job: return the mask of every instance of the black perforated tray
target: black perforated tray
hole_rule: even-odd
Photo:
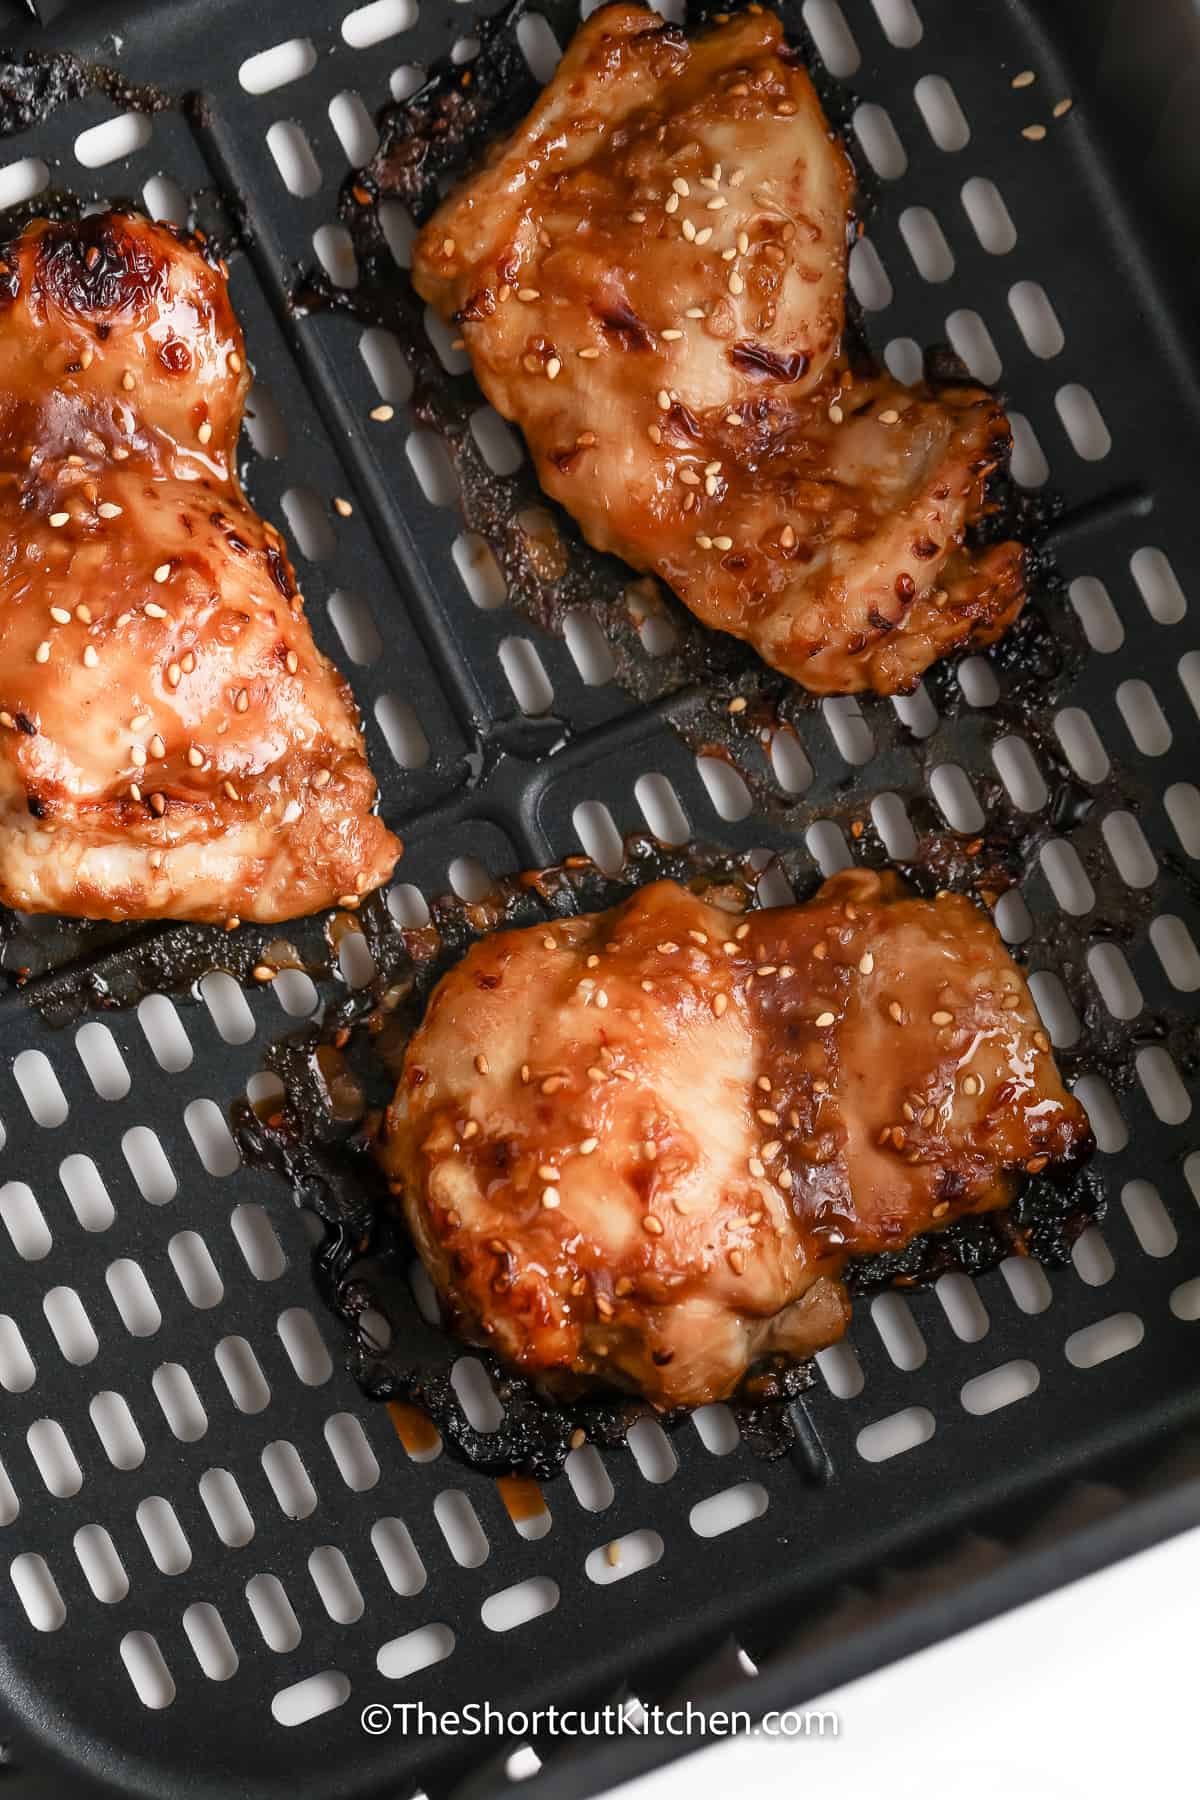
[[[1199,1513],[1200,1132],[1195,1124],[1199,821],[1197,778],[1200,406],[1195,333],[1195,171],[1181,166],[1197,63],[1192,9],[1043,0],[842,0],[859,66],[824,91],[843,118],[861,101],[887,109],[907,159],[902,176],[876,179],[867,227],[893,289],[866,329],[893,357],[987,324],[1009,402],[1041,444],[1050,476],[1026,511],[1052,555],[1019,633],[963,676],[938,671],[917,703],[813,706],[667,605],[677,648],[654,657],[630,622],[618,570],[571,547],[563,583],[538,583],[510,520],[536,493],[527,469],[491,476],[461,421],[480,404],[467,374],[448,378],[398,274],[364,235],[328,106],[343,91],[383,108],[394,72],[432,64],[474,28],[472,8],[438,0],[396,8],[404,28],[367,48],[349,44],[330,0],[130,2],[10,16],[3,86],[10,158],[42,158],[52,187],[85,198],[139,198],[151,177],[171,177],[230,248],[235,299],[286,445],[279,457],[248,453],[247,484],[259,509],[280,520],[307,487],[319,519],[297,560],[317,639],[353,676],[388,819],[408,841],[398,882],[434,898],[471,857],[500,874],[577,852],[583,802],[607,806],[618,835],[671,821],[644,775],[668,781],[692,833],[741,851],[777,849],[800,887],[843,858],[908,854],[894,795],[915,830],[919,856],[964,880],[985,864],[1021,877],[999,915],[1032,971],[1066,1070],[1094,1110],[1108,1212],[1061,1272],[1006,1267],[962,1286],[859,1302],[850,1343],[804,1399],[797,1451],[772,1462],[733,1446],[722,1416],[601,1455],[614,1498],[589,1511],[569,1474],[545,1485],[546,1515],[520,1535],[491,1481],[448,1456],[415,1461],[344,1370],[345,1338],[316,1298],[305,1219],[274,1176],[238,1168],[222,1120],[305,999],[303,981],[194,995],[187,981],[215,962],[244,974],[271,934],[103,931],[7,922],[0,1001],[1,1244],[0,1650],[10,1783],[21,1792],[354,1797],[501,1791],[510,1744],[362,1732],[368,1702],[489,1700],[513,1709],[690,1691],[756,1709],[794,1702],[1194,1521]],[[442,434],[521,606],[477,607],[454,558],[460,512],[429,501],[405,450],[416,428]],[[413,400],[377,388],[360,350],[363,323],[322,294],[312,236],[342,213],[363,251],[360,309],[398,327],[417,376]],[[542,1743],[533,1793],[591,1792],[683,1747],[629,1739],[579,1753]],[[75,139],[131,100],[152,110],[148,143],[97,171],[77,162]],[[568,603],[590,608],[621,679],[587,684],[554,624]],[[306,198],[288,193],[265,137],[278,120],[302,127],[320,178]],[[928,75],[951,83],[970,131],[965,148],[939,148],[913,90]],[[295,36],[310,44],[295,80],[261,95],[238,82],[249,55]],[[57,1630],[36,1630],[9,1573],[25,1557],[44,1558],[63,1612]],[[923,280],[903,235],[908,207],[934,213],[954,264],[946,280]],[[748,816],[721,816],[696,763],[705,747],[733,759],[754,794]],[[762,744],[781,717],[812,767],[807,790],[785,791]],[[501,663],[527,642],[542,664],[542,711],[523,714]],[[135,1633],[155,1640],[161,1707],[145,1707],[122,1660]],[[271,1710],[279,1694],[316,1675],[332,1708],[289,1728]],[[1089,389],[1104,425],[1078,455],[1055,400]],[[246,1596],[271,1577],[296,1629],[268,1644]],[[141,1443],[113,1466],[98,1429],[117,1394]],[[1020,282],[1042,284],[1062,333],[1025,311],[1030,347],[1008,297]],[[484,97],[514,111],[529,99],[519,55]],[[745,1483],[744,1506],[723,1502],[717,1539],[696,1533],[693,1508]],[[128,1586],[122,1598],[104,1586],[93,1527],[107,1532]],[[829,5],[787,3],[788,26],[825,34]],[[326,944],[320,921],[286,934],[316,968]],[[1082,911],[1057,843],[1073,849],[1094,898]],[[468,1497],[482,1536],[468,1552],[452,1494]],[[377,1552],[379,1520],[403,1521],[388,1567]],[[214,1496],[232,1479],[243,1499],[240,1531]],[[987,181],[1003,196],[1012,234],[981,203]],[[617,1570],[592,1552],[638,1532]],[[395,928],[381,906],[369,922],[377,951]],[[573,0],[545,0],[561,39]],[[156,978],[171,998],[134,1004]]]

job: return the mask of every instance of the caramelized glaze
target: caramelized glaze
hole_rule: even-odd
[[[854,870],[831,879],[809,904],[736,917],[665,880],[642,889],[612,911],[484,937],[437,986],[381,1128],[377,1151],[454,1326],[560,1392],[598,1381],[636,1390],[661,1408],[728,1397],[756,1358],[772,1351],[805,1357],[841,1335],[849,1311],[841,1276],[849,1257],[897,1249],[920,1233],[1010,1202],[1021,1176],[1079,1156],[1091,1143],[1085,1112],[1063,1086],[1025,981],[988,918],[963,896],[913,897],[894,876]]]
[[[371,810],[376,796],[352,699],[343,679],[314,646],[283,539],[246,504],[236,473],[236,445],[250,377],[223,270],[175,232],[130,214],[107,213],[64,224],[37,221],[0,254],[0,510],[7,521],[0,550],[0,900],[12,908],[105,918],[284,919],[358,899],[389,876],[401,846]]]
[[[461,332],[486,397],[525,431],[543,487],[576,517],[590,543],[662,578],[703,622],[750,641],[766,661],[817,693],[908,690],[938,656],[998,637],[1023,604],[1023,553],[1015,542],[975,551],[964,540],[984,511],[984,484],[1011,447],[1006,418],[991,394],[973,385],[904,387],[887,375],[852,365],[843,343],[852,171],[776,18],[757,8],[691,38],[640,6],[616,4],[595,13],[580,29],[528,119],[434,214],[413,249],[415,287]]]

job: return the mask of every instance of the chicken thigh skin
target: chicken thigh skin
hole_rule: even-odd
[[[841,1278],[849,1257],[897,1249],[919,1234],[1012,1201],[1022,1176],[1083,1155],[1091,1143],[1085,1112],[1063,1086],[1026,984],[988,918],[965,897],[914,898],[895,876],[855,870],[832,878],[808,904],[734,916],[669,881],[651,884],[610,911],[484,937],[436,987],[381,1126],[376,1150],[454,1328],[559,1393],[598,1383],[635,1390],[662,1409],[726,1398],[764,1353],[808,1356],[842,1335],[849,1309]]]
[[[0,902],[19,910],[112,919],[284,920],[336,903],[353,904],[390,875],[401,846],[372,811],[376,793],[349,688],[313,642],[283,540],[243,499],[234,459],[249,376],[223,269],[188,238],[131,214],[105,213],[68,223],[36,222],[0,253]]]

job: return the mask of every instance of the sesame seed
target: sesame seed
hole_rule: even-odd
[[[463,1136],[464,1140],[469,1140],[478,1135],[480,1127],[477,1121],[473,1120],[469,1120],[464,1127],[463,1132]]]
[[[644,211],[636,210],[631,212],[627,215],[629,222],[640,224],[646,221],[646,215]]]
[[[947,1025],[953,1022],[953,1014],[949,1011],[944,1009],[940,1009],[932,1012],[930,1016],[932,1023],[939,1026]]]
[[[1032,85],[1036,80],[1036,73],[1031,69],[1027,69],[1018,73],[1012,78],[1011,85],[1014,89],[1023,89]]]
[[[718,490],[718,485],[717,478],[711,474],[705,477],[704,484],[706,495],[710,497],[714,496]]]
[[[740,274],[735,270],[731,272],[728,281],[728,288],[730,293],[735,296],[740,296],[744,290],[744,283]]]
[[[1050,1052],[1050,1042],[1044,1031],[1038,1030],[1033,1033],[1033,1041],[1036,1048],[1044,1053]]]
[[[566,1077],[559,1075],[553,1075],[545,1078],[540,1085],[540,1091],[544,1094],[553,1094],[566,1085]]]
[[[698,320],[702,319],[706,316],[703,307],[695,306],[687,309],[684,315],[687,319]]]
[[[1039,123],[1034,123],[1022,129],[1021,135],[1027,140],[1036,142],[1044,139],[1047,134],[1046,127]]]
[[[1066,115],[1071,109],[1073,105],[1073,100],[1068,97],[1062,99],[1056,103],[1052,110],[1054,119],[1060,118]]]
[[[733,545],[733,541],[731,537],[727,535],[713,537],[713,547],[722,552],[730,550]]]
[[[242,367],[242,360],[239,354],[235,351],[231,351],[227,358],[227,366],[230,371],[234,373],[239,373]]]
[[[347,518],[352,516],[353,510],[352,504],[345,498],[338,496],[333,499],[334,510],[340,517]]]
[[[144,748],[139,745],[134,745],[130,752],[130,759],[136,767],[145,767],[147,760],[147,754]]]
[[[168,616],[166,610],[159,604],[151,602],[145,604],[143,609],[147,616],[157,619],[164,619]]]
[[[671,342],[681,340],[684,336],[683,330],[676,328],[663,329],[661,335],[664,340]]]
[[[748,1160],[748,1168],[749,1172],[753,1177],[762,1178],[765,1174],[765,1167],[761,1160],[756,1156],[751,1156]]]
[[[597,1007],[602,1010],[606,1008],[608,1004],[608,997],[605,990],[601,989],[595,993],[595,1003]]]
[[[643,1229],[651,1235],[658,1236],[663,1234],[664,1228],[660,1219],[655,1214],[647,1214],[642,1221]]]
[[[130,798],[136,802],[140,802],[142,797],[140,787],[136,784],[130,784],[128,791]]]
[[[79,603],[75,608],[75,618],[80,622],[87,624],[92,623],[92,615],[89,607],[83,603]]]
[[[199,442],[203,445],[207,445],[211,440],[213,433],[213,428],[210,421],[204,420],[198,428],[197,435]]]
[[[97,509],[100,517],[110,519],[121,516],[123,509],[115,503],[106,501],[101,503]]]
[[[294,675],[297,671],[299,667],[299,660],[297,654],[293,651],[288,651],[285,660],[285,665],[289,673]]]
[[[825,1028],[833,1025],[835,1021],[835,1014],[830,1011],[826,1011],[817,1016],[815,1023],[818,1028]]]
[[[893,1001],[889,1003],[887,1010],[890,1016],[895,1022],[900,1023],[903,1021],[903,1012],[901,1007],[898,1002]]]
[[[222,783],[223,791],[228,799],[235,802],[239,801],[239,794],[234,784],[231,780],[227,779]]]
[[[718,196],[707,202],[705,210],[710,212],[723,210],[727,207],[728,203],[726,199],[722,196]]]
[[[653,443],[658,444],[662,444],[662,433],[660,427],[655,424],[651,424],[648,428],[647,434]]]
[[[782,1148],[781,1140],[773,1139],[764,1144],[761,1148],[760,1154],[765,1164],[774,1160]]]
[[[680,200],[678,194],[672,193],[667,199],[664,206],[664,211],[669,215],[673,215],[679,210]]]
[[[778,1125],[778,1115],[774,1110],[767,1108],[760,1108],[756,1110],[756,1116],[760,1122],[770,1125]]]
[[[875,960],[871,951],[866,951],[861,958],[858,965],[860,973],[867,976],[873,972],[875,964]]]
[[[38,646],[35,652],[35,661],[41,664],[48,662],[50,654],[50,646],[48,642],[42,641]]]
[[[706,551],[713,549],[713,541],[711,537],[706,534],[698,534],[695,540],[699,548]]]
[[[195,658],[192,652],[185,653],[181,660],[181,668],[184,673],[192,673],[195,668]]]
[[[813,947],[812,954],[813,958],[817,960],[824,960],[827,955],[827,945],[823,942],[819,942]]]
[[[728,1260],[733,1273],[740,1276],[744,1272],[745,1264],[744,1254],[741,1249],[734,1247],[728,1253]]]
[[[669,411],[671,406],[671,400],[669,392],[664,388],[658,391],[656,398],[657,404],[660,410],[665,411]]]
[[[194,745],[189,747],[187,754],[187,760],[192,767],[200,767],[204,761],[203,753]]]
[[[767,977],[777,972],[777,966],[772,964],[764,964],[757,967],[755,971],[756,975],[760,977]]]
[[[553,380],[557,379],[562,367],[561,359],[556,356],[552,356],[548,361],[546,365],[546,374],[549,380]]]
[[[601,353],[599,348],[595,347],[585,347],[578,351],[579,358],[585,360],[594,360],[598,359]]]
[[[148,803],[154,813],[158,816],[162,816],[166,809],[166,801],[164,796],[159,792],[155,792],[148,796]]]
[[[936,1204],[932,1210],[932,1217],[937,1218],[943,1218],[949,1211],[949,1202],[943,1201]]]
[[[117,445],[113,447],[112,453],[114,460],[123,461],[129,459],[130,451],[125,445]]]
[[[322,788],[328,785],[332,778],[332,771],[326,767],[319,767],[312,776],[312,785],[318,788]]]
[[[135,378],[131,370],[127,369],[123,372],[121,379],[121,387],[126,391],[132,391],[135,385]]]
[[[970,1073],[963,1079],[963,1092],[971,1096],[975,1096],[982,1092],[984,1084],[979,1076]]]
[[[693,222],[689,218],[685,218],[681,224],[681,232],[686,241],[694,242],[696,237],[696,228]]]
[[[158,584],[163,584],[169,579],[171,572],[171,566],[170,562],[164,562],[156,567],[153,573],[153,580]]]
[[[745,255],[749,253],[750,243],[748,233],[743,230],[738,235],[736,242],[739,254]]]
[[[747,699],[743,696],[737,696],[729,702],[727,709],[729,713],[735,715],[745,711],[748,705]]]
[[[883,411],[878,415],[880,422],[889,425],[897,423],[899,419],[899,412],[895,409],[890,408]]]
[[[369,413],[369,418],[376,422],[390,422],[394,417],[394,406],[385,403],[373,407]]]
[[[672,182],[672,188],[675,193],[682,197],[689,197],[690,193],[690,187],[688,182],[682,177],[676,176]]]
[[[239,691],[235,697],[234,704],[235,710],[239,713],[243,713],[248,710],[249,700],[247,690],[243,688]]]
[[[50,616],[54,622],[60,624],[68,624],[71,620],[71,615],[68,610],[58,606],[52,606],[49,608]]]
[[[1039,1154],[1029,1159],[1025,1165],[1026,1172],[1032,1175],[1040,1173],[1049,1163],[1049,1156],[1045,1154]]]
[[[840,424],[844,418],[843,410],[838,404],[834,403],[829,406],[828,411],[828,416],[831,421],[836,424]]]
[[[679,479],[683,484],[691,486],[696,486],[700,484],[700,476],[691,467],[685,467],[679,471]]]
[[[274,980],[278,971],[269,965],[260,963],[253,968],[252,973],[254,979],[263,983],[268,983]]]
[[[751,928],[748,922],[744,922],[737,927],[734,935],[736,940],[740,942],[744,940],[749,934]]]
[[[742,423],[741,414],[732,411],[724,415],[724,422],[729,425],[736,426]]]
[[[721,1018],[727,1010],[728,1004],[728,996],[722,991],[713,996],[711,1007],[713,1013],[717,1018]]]
[[[70,515],[68,511],[57,511],[49,516],[48,522],[51,527],[60,528],[68,523],[70,519]]]
[[[704,226],[697,231],[695,235],[695,242],[698,246],[702,246],[708,243],[713,234],[713,228],[710,226]]]
[[[542,1206],[549,1209],[557,1208],[561,1203],[561,1197],[558,1189],[552,1185],[544,1188],[541,1197]]]
[[[778,1185],[786,1191],[790,1191],[793,1184],[793,1177],[790,1169],[784,1168],[778,1174],[777,1178]]]

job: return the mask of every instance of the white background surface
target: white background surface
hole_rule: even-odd
[[[839,1739],[726,1741],[617,1790],[621,1800],[656,1800],[766,1793],[862,1800],[1135,1800],[1160,1791],[1188,1795],[1197,1792],[1196,1734],[1200,1711],[1200,1656],[1196,1653],[1200,1602],[1200,1531],[1196,1530],[811,1702],[811,1708],[840,1713]]]

